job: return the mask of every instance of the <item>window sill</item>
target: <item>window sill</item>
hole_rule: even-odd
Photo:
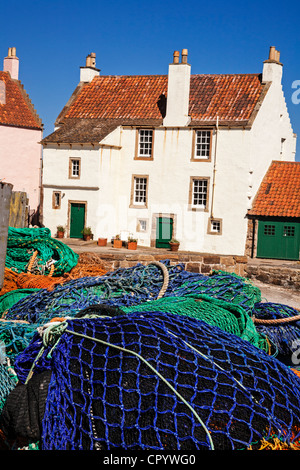
[[[140,209],[146,209],[149,207],[146,205],[139,205],[131,204],[130,203],[129,208]]]

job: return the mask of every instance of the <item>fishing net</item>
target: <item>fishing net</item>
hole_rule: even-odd
[[[2,349],[2,356],[9,359],[11,365],[14,366],[15,361],[16,357],[28,347],[34,336],[36,332],[36,326],[33,324],[28,324],[27,322],[0,320],[0,345]]]
[[[18,289],[6,293],[0,296],[0,314],[2,314],[15,304],[20,300],[37,291],[39,289]]]
[[[147,449],[170,450],[195,450],[199,449],[230,450],[256,449],[262,441],[275,436],[288,445],[299,442],[300,420],[300,380],[283,364],[249,343],[212,325],[197,319],[158,311],[123,314],[119,312],[99,316],[96,307],[93,314],[90,308],[88,316],[75,317],[64,322],[54,322],[43,329],[43,344],[38,361],[44,355],[48,357],[50,369],[36,371],[24,386],[23,393],[27,397],[33,378],[39,385],[43,379],[41,374],[48,373],[46,403],[37,391],[35,408],[18,411],[29,421],[34,417],[37,424],[40,417],[38,410],[44,410],[39,444],[43,450],[83,450],[121,448],[131,450]],[[1,419],[1,429],[6,432],[13,418],[14,402],[10,395]],[[31,347],[23,352],[25,369],[34,364],[37,352]],[[24,397],[20,403],[27,403]]]
[[[2,387],[2,403],[6,399],[1,418],[0,428],[7,438],[18,439],[17,448],[40,445],[44,449],[111,449],[119,447],[127,449],[260,449],[268,442],[270,448],[278,442],[290,447],[299,445],[299,376],[270,354],[274,338],[252,320],[260,316],[267,305],[262,303],[260,291],[246,279],[223,271],[215,271],[209,276],[185,271],[183,265],[171,265],[168,260],[108,272],[99,264],[86,272],[87,276],[73,279],[67,278],[47,288],[41,288],[15,302],[6,310],[0,323],[0,342],[3,346],[4,358],[13,367],[18,383],[9,376],[6,369],[0,370]],[[76,272],[79,277],[85,268],[83,261]],[[92,276],[97,271],[103,275]],[[17,273],[25,280],[24,273]]]
[[[277,357],[282,361],[290,365],[299,366],[300,362],[300,315],[298,309],[281,304],[269,302],[255,304],[252,314],[255,325],[257,331],[266,336],[271,341],[275,348]]]
[[[187,272],[181,264],[173,266],[167,260],[163,262],[153,263],[146,266],[139,264],[130,268],[119,269],[101,276],[89,277],[75,279],[56,286],[52,292],[43,290],[21,300],[9,309],[6,315],[7,319],[17,319],[42,324],[56,316],[73,316],[83,308],[103,302],[107,304],[122,307],[127,307],[151,300],[155,300],[161,295],[168,297],[181,297],[187,295],[195,295],[204,294],[210,297],[239,305],[247,312],[252,310],[254,303],[260,300],[260,291],[243,279],[227,273],[217,273],[210,276]]]
[[[29,272],[37,274],[50,274],[54,276],[59,276],[66,272],[68,272],[77,264],[78,256],[72,249],[62,242],[51,237],[51,231],[47,228],[18,228],[8,227],[7,250],[6,255],[5,266],[17,272]]]
[[[199,319],[216,326],[227,332],[238,336],[256,346],[263,349],[268,353],[270,349],[270,345],[265,336],[258,333],[254,325],[252,320],[242,307],[204,295],[199,294],[197,297],[194,293],[193,297],[186,296],[184,297],[167,297],[154,301],[139,304],[138,306],[124,307],[123,310],[128,314],[144,311],[159,311],[171,314],[177,314]]]
[[[18,381],[17,375],[12,370],[9,366],[6,360],[2,362],[0,362],[0,415],[2,410],[2,409],[10,392],[15,388]],[[1,352],[1,343],[0,345],[0,355],[4,356]]]

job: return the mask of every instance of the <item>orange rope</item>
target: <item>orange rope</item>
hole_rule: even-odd
[[[29,272],[30,273],[34,263],[36,257],[38,253],[38,251],[35,251],[32,256],[29,262],[27,272]]]

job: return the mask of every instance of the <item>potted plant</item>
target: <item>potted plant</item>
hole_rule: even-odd
[[[83,234],[83,238],[86,242],[87,241],[91,240],[92,236],[92,231],[90,227],[84,227],[84,229],[80,232]]]
[[[114,248],[122,248],[122,240],[120,239],[120,235],[116,235],[113,241],[113,244]]]
[[[178,240],[172,238],[169,242],[171,252],[172,251],[178,251],[180,243]]]
[[[130,250],[136,250],[137,248],[137,240],[132,237],[128,237],[128,241],[127,248]]]
[[[98,238],[98,243],[97,241],[98,246],[106,246],[107,244],[107,238]]]
[[[64,238],[65,228],[64,226],[60,225],[58,226],[57,227],[57,237],[60,238]]]

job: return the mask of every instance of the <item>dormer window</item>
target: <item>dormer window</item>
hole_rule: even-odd
[[[137,132],[137,146],[136,157],[134,158],[141,159],[153,159],[153,142],[154,134],[153,129],[139,129]]]
[[[211,156],[211,145],[212,137],[211,138],[212,133],[211,130],[195,130],[194,134],[193,143],[193,147],[192,160],[210,160]]]

